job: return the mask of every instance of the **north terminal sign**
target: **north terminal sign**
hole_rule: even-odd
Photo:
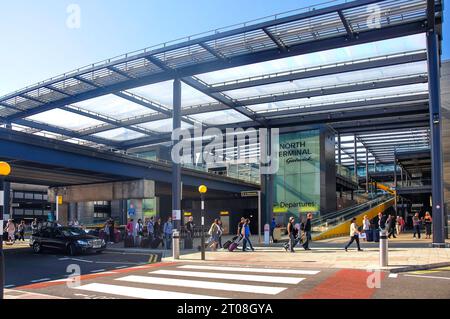
[[[274,213],[290,213],[298,216],[299,213],[314,212],[320,212],[320,130],[311,130],[309,131],[301,131],[281,134],[279,140],[279,169],[275,177],[274,186]]]

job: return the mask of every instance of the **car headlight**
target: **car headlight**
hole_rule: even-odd
[[[77,240],[77,244],[81,246],[88,246],[91,244],[87,241],[83,240]]]

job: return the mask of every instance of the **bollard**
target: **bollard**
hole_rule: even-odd
[[[388,265],[388,241],[387,232],[385,229],[381,229],[383,230],[380,230],[380,267],[387,267]]]
[[[180,232],[176,230],[174,230],[172,236],[172,241],[173,259],[176,260],[180,259]]]

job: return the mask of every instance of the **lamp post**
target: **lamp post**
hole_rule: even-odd
[[[206,195],[208,189],[207,188],[205,185],[201,185],[198,189],[201,197],[201,260],[205,260],[205,246],[204,227],[204,210],[205,208],[204,203],[205,193]]]
[[[10,174],[11,168],[9,164],[5,162],[0,162],[0,182],[2,187],[0,193],[0,299],[3,299],[4,295],[4,265],[3,242],[3,229],[4,225],[3,221],[4,211],[4,188],[5,190],[4,183],[4,178]]]

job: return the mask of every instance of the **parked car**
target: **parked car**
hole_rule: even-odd
[[[100,253],[106,249],[106,244],[104,240],[86,233],[83,229],[74,227],[44,227],[30,237],[30,245],[35,253],[39,253],[46,249],[58,251],[65,253],[67,253],[72,256],[82,253]]]

